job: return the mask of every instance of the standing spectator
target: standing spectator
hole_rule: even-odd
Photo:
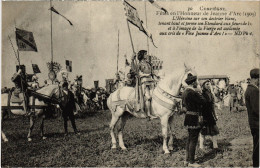
[[[229,105],[230,107],[230,112],[234,110],[235,107],[237,111],[237,90],[235,86],[234,85],[233,83],[229,88],[228,91],[229,89],[230,99]]]
[[[251,132],[251,133],[253,137],[253,157],[252,155],[253,163],[253,167],[259,167],[259,68],[255,68],[250,71],[250,75],[251,79],[250,84],[249,83],[245,93],[245,97],[246,105],[248,113],[248,119]]]
[[[217,118],[215,111],[214,104],[214,96],[212,88],[209,81],[205,81],[202,85],[203,92],[202,94],[206,100],[206,102],[203,106],[202,110],[203,122],[203,127],[201,131],[200,142],[200,148],[203,149],[204,149],[204,145],[203,145],[205,138],[206,135],[208,135],[212,137],[213,144],[213,148],[215,149],[219,148],[218,147],[216,136],[217,134],[218,136],[219,132],[218,128],[216,124]]]
[[[73,111],[74,111],[76,107],[75,106],[75,101],[73,93],[68,89],[68,83],[66,82],[65,81],[62,85],[62,98],[61,105],[60,105],[62,110],[62,114],[64,121],[64,125],[65,135],[68,135],[67,124],[68,118],[70,119],[72,126],[74,130],[75,134],[79,134],[78,133],[75,122],[75,117]]]
[[[185,117],[184,124],[184,126],[188,128],[188,137],[186,145],[186,161],[184,162],[184,166],[195,167],[200,167],[200,165],[196,163],[195,162],[195,152],[199,134],[201,128],[199,118],[200,113],[201,109],[201,105],[205,103],[205,99],[202,95],[201,92],[202,92],[200,87],[198,87],[197,76],[193,76],[192,74],[189,74],[187,79],[185,81],[188,85],[188,86],[183,93],[182,97],[183,103],[187,110]]]

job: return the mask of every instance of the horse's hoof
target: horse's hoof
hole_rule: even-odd
[[[4,139],[4,142],[8,142],[8,139]]]
[[[28,138],[28,142],[31,142],[32,140],[32,138]]]
[[[127,148],[125,147],[120,149],[124,150],[122,151],[127,151]]]
[[[170,151],[169,150],[165,150],[164,154],[170,154]]]
[[[111,149],[116,149],[117,147],[116,146],[112,146]]]
[[[43,136],[42,138],[43,140],[47,139],[47,137]]]
[[[173,151],[174,150],[173,147],[169,147],[169,151]]]

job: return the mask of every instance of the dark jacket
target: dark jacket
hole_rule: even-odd
[[[200,112],[201,110],[201,105],[205,103],[206,101],[204,97],[199,93],[189,88],[185,89],[185,90],[182,95],[183,105],[186,107],[187,111]]]
[[[250,84],[249,84],[246,90],[245,95],[245,100],[248,113],[248,117],[250,128],[255,128],[259,129],[259,88],[257,86]]]
[[[201,127],[199,121],[199,116],[201,111],[201,107],[206,101],[204,97],[199,93],[190,88],[186,88],[182,95],[183,104],[187,110],[184,121],[184,126],[185,126],[189,128],[196,129]]]
[[[62,92],[63,95],[61,99],[62,99],[61,103],[60,104],[61,110],[62,108],[63,113],[73,113],[73,111],[76,107],[75,106],[75,101],[74,94],[69,90],[68,89],[68,94],[67,94],[63,91],[62,90],[63,94]]]
[[[206,102],[205,103],[202,108],[202,112],[203,120],[204,120],[206,125],[216,125],[216,118],[214,104],[214,97],[212,93],[210,91],[206,90],[202,92],[204,93],[202,94],[205,99]]]

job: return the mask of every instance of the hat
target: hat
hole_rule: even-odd
[[[196,81],[197,80],[197,76],[194,76],[190,73],[189,72],[187,79],[184,81],[189,85]]]
[[[259,68],[255,68],[251,70],[250,73],[250,77],[253,78],[259,78]]]

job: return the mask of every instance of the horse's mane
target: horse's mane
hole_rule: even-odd
[[[46,86],[38,90],[37,91],[37,92],[48,96],[52,96],[55,90],[58,86],[59,85],[50,85]]]
[[[159,82],[158,86],[162,89],[171,94],[174,94],[178,88],[178,84],[183,81],[180,81],[182,77],[184,74],[184,72],[180,73],[172,72],[174,73],[172,73],[168,75],[166,75],[166,77]]]

